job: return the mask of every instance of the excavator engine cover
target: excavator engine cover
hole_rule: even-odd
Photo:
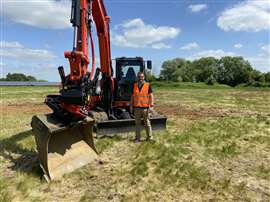
[[[49,181],[61,178],[64,174],[69,173],[97,159],[97,153],[94,145],[92,133],[94,122],[95,121],[88,116],[85,120],[74,123],[66,124],[62,123],[54,114],[47,114],[43,115],[39,115],[33,116],[31,124],[35,137],[40,165],[44,173],[44,178]]]

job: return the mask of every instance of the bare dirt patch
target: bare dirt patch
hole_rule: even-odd
[[[50,109],[46,104],[42,103],[24,103],[22,104],[7,104],[2,105],[1,109],[1,113],[35,113],[48,113],[52,111]]]
[[[187,106],[182,105],[178,105],[168,104],[170,105],[164,104],[162,104],[157,106],[156,110],[160,113],[161,113],[170,117],[184,118],[190,120],[196,120],[204,118],[214,118],[231,117],[252,116],[256,115],[259,116],[261,115],[266,116],[270,116],[270,114],[268,113],[257,112],[251,111],[247,111],[236,109],[225,109],[214,107],[208,108],[202,107],[196,108],[198,109],[191,108]]]

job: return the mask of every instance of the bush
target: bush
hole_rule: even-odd
[[[35,77],[31,76],[27,76],[21,73],[8,73],[6,76],[6,78],[2,78],[1,81],[37,81],[37,79]]]
[[[201,59],[191,61],[183,59],[177,58],[172,60],[164,61],[162,65],[162,68],[159,80],[167,81],[182,82],[203,82],[208,85],[213,85],[216,83],[228,85],[234,87],[243,84],[250,83],[246,86],[265,87],[269,86],[270,80],[270,72],[266,73],[262,73],[259,71],[254,69],[249,62],[242,57],[234,57],[226,56],[219,59],[213,57],[199,58]]]
[[[251,66],[248,61],[246,61],[241,57],[231,57],[227,56],[220,59],[218,64],[217,75],[217,81],[222,84],[226,84],[231,86],[233,87],[238,85],[242,83],[247,83],[250,79],[250,74],[253,70]]]
[[[213,76],[209,76],[211,77],[207,78],[205,83],[208,85],[214,85],[216,82],[215,78]]]
[[[256,81],[253,81],[249,82],[242,86],[247,87],[270,87],[270,83]]]

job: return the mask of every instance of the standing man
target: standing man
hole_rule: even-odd
[[[140,137],[141,139],[140,132],[141,122],[141,118],[143,118],[147,135],[146,141],[153,141],[152,131],[151,124],[149,116],[149,107],[153,107],[154,99],[152,89],[150,83],[145,82],[145,77],[143,72],[139,72],[137,75],[138,80],[139,81],[134,84],[133,93],[131,97],[130,110],[132,112],[134,111],[136,126],[136,130],[135,143],[141,142],[140,141]]]

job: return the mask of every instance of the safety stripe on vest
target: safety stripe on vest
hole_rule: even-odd
[[[135,104],[145,104],[149,105],[149,101],[145,102],[147,101],[139,101]]]
[[[150,96],[137,95],[134,95],[134,97],[139,98],[147,98],[147,100]]]

